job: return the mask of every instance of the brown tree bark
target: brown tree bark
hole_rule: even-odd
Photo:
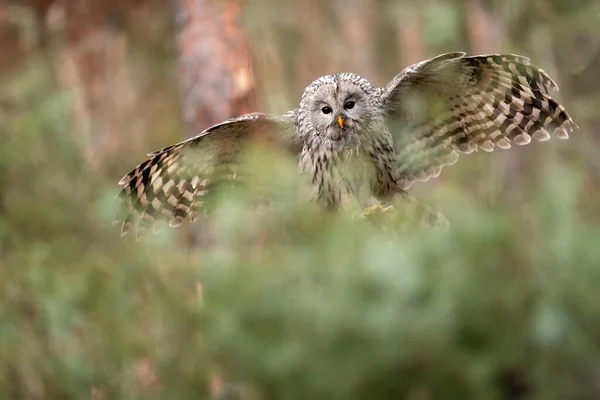
[[[179,63],[180,99],[185,130],[185,136],[190,137],[215,124],[236,116],[254,111],[256,102],[254,87],[255,83],[248,44],[245,33],[241,25],[241,4],[235,0],[174,0],[177,31],[177,44]],[[197,247],[210,243],[208,221],[200,220],[197,225],[201,227],[195,231],[199,235],[191,235],[180,229],[180,233],[189,247]]]
[[[254,91],[254,79],[252,71],[249,51],[245,35],[240,22],[240,4],[236,1],[186,0],[176,0],[176,21],[178,29],[177,39],[180,62],[180,79],[181,103],[187,136],[194,135],[211,125],[235,116],[254,111],[256,102]]]
[[[481,179],[474,189],[482,194],[498,192],[507,200],[517,206],[523,202],[525,181],[523,176],[525,168],[524,163],[531,160],[535,157],[537,163],[536,148],[521,149],[514,146],[510,152],[498,152],[492,156],[491,169],[496,172],[490,176],[499,176],[499,181],[492,182]],[[466,34],[471,54],[498,53],[501,49],[501,36],[502,28],[489,0],[465,0],[465,9]],[[527,157],[523,156],[523,150],[527,150]]]
[[[142,139],[143,128],[140,124],[135,128],[128,117],[135,114],[140,94],[136,84],[134,66],[128,61],[129,41],[126,33],[112,25],[113,20],[120,10],[113,2],[87,1],[67,1],[54,4],[56,13],[63,16],[53,32],[53,37],[57,42],[56,51],[54,55],[55,73],[61,86],[74,97],[74,130],[82,143],[84,157],[92,168],[96,169],[104,165],[107,155],[117,154],[123,141],[136,142]]]
[[[256,103],[254,78],[246,35],[241,25],[241,6],[237,1],[185,0],[176,0],[175,5],[179,62],[179,71],[181,104],[186,136],[191,137],[212,125],[233,117],[254,111]],[[180,231],[183,241],[190,247],[197,247],[210,242],[211,221],[199,220],[199,228],[191,232]],[[213,396],[218,395],[224,390],[224,384],[220,375],[214,375],[210,385]],[[201,294],[201,285],[197,292]]]
[[[416,5],[406,2],[403,13],[397,24],[397,36],[400,58],[400,64],[402,68],[424,60],[426,58],[426,49],[421,36],[420,27],[420,16]]]
[[[380,19],[379,11],[380,7],[380,0],[339,0],[338,10],[350,10],[350,12],[341,12],[339,24],[340,23],[344,40],[344,59],[347,63],[346,69],[350,69],[359,74],[374,82],[379,81],[379,71],[377,67],[377,60],[378,50],[376,46]]]
[[[481,54],[493,52],[498,52],[501,41],[501,28],[496,17],[494,16],[488,0],[466,0],[466,12],[467,34],[471,51],[473,54]]]

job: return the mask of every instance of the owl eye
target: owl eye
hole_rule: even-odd
[[[328,106],[324,106],[321,110],[324,114],[328,114],[332,113],[332,108]]]
[[[355,104],[355,102],[353,101],[348,101],[344,104],[344,108],[347,110],[351,110],[350,109],[354,108]]]

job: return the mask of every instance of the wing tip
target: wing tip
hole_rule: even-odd
[[[128,173],[119,180],[118,185],[123,186],[127,184],[131,181],[131,177],[130,174],[132,173]]]

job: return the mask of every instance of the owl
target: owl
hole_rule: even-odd
[[[185,219],[194,220],[204,213],[206,196],[224,183],[242,179],[238,161],[241,153],[252,143],[261,142],[276,146],[297,157],[301,173],[310,184],[313,199],[328,209],[338,209],[347,201],[357,200],[363,202],[374,199],[384,205],[396,196],[411,199],[407,191],[415,181],[426,181],[439,176],[443,167],[455,163],[460,155],[480,150],[487,152],[529,144],[532,140],[545,141],[553,137],[567,139],[576,126],[564,107],[551,97],[549,91],[559,89],[549,75],[522,56],[509,54],[467,56],[463,51],[440,55],[405,68],[384,87],[375,87],[367,80],[353,73],[339,73],[319,78],[306,87],[297,108],[281,115],[251,113],[214,125],[192,138],[148,154],[148,158],[120,180],[121,213],[115,219],[122,224],[121,234],[152,228],[157,221],[165,221],[172,227],[179,226]]]

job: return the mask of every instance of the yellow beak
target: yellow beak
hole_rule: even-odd
[[[337,117],[337,122],[341,129],[342,128],[344,127],[344,121],[342,117],[340,116]]]

